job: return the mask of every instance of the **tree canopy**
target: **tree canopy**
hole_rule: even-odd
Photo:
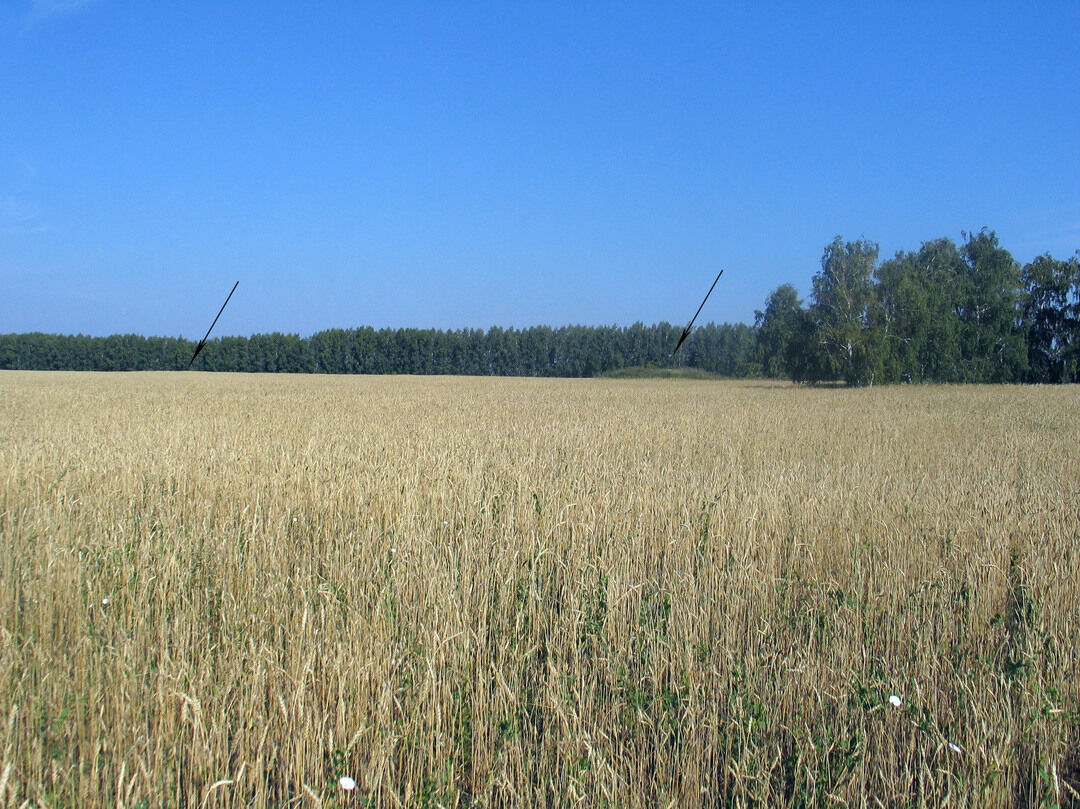
[[[728,376],[753,376],[757,348],[751,326],[709,323],[695,330],[675,358],[671,357],[680,329],[667,323],[648,326],[638,323],[628,327],[540,326],[521,330],[499,328],[445,331],[430,329],[331,329],[303,338],[295,334],[259,334],[248,337],[224,337],[208,340],[193,368],[214,371],[355,374],[439,374],[586,377],[634,366],[670,366],[674,363]],[[98,337],[28,333],[0,335],[0,369],[129,371],[186,369],[197,343],[183,339],[121,335]]]
[[[824,250],[820,272],[813,277],[810,305],[803,310],[791,285],[783,285],[770,295],[764,312],[757,312],[758,365],[764,374],[808,382],[843,381],[851,385],[930,382],[961,383],[1080,382],[1080,253],[1065,262],[1043,255],[1022,268],[1000,244],[995,232],[985,230],[966,234],[960,246],[945,237],[923,243],[917,252],[902,251],[878,264],[876,244],[861,241],[847,244],[839,236]]]
[[[194,368],[215,371],[356,374],[449,374],[586,377],[637,367],[678,365],[731,377],[766,376],[808,383],[843,382],[853,386],[919,382],[1064,383],[1080,381],[1080,252],[1065,261],[1044,254],[1021,268],[991,230],[963,234],[960,246],[946,237],[924,242],[919,249],[879,261],[877,244],[867,241],[846,242],[839,236],[826,246],[805,307],[795,287],[787,282],[769,294],[762,310],[756,312],[754,325],[709,323],[694,330],[677,355],[671,356],[681,329],[668,323],[631,325],[469,329],[329,329],[306,337],[277,333],[209,339]],[[180,338],[121,335],[99,337],[25,333],[0,335],[0,369],[75,370],[181,370],[187,367],[196,342]]]

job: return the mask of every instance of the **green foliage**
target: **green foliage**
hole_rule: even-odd
[[[1080,358],[1080,259],[1056,261],[1046,255],[1021,269],[990,230],[965,235],[961,247],[945,238],[925,242],[917,252],[903,252],[875,267],[877,246],[868,242],[845,243],[838,237],[825,249],[821,272],[814,276],[811,306],[799,323],[793,290],[773,293],[764,313],[758,312],[758,345],[765,374],[773,374],[780,367],[795,381],[824,382],[839,380],[855,386],[899,382],[996,383],[1077,381]],[[783,321],[776,315],[780,310],[789,313]]]
[[[1029,381],[1038,381],[1062,383],[1080,381],[1080,252],[1069,260],[1056,260],[1048,255],[1040,256],[1021,270],[1023,325],[1027,340]]]
[[[694,329],[676,356],[671,356],[681,329],[665,321],[651,326],[581,326],[443,330],[427,329],[329,329],[306,338],[278,333],[210,339],[194,364],[195,370],[349,374],[443,374],[570,377],[784,377],[800,382],[860,385],[933,382],[957,383],[1080,382],[1080,253],[1066,261],[1043,255],[1021,268],[990,230],[964,234],[960,247],[947,237],[924,242],[917,252],[900,252],[879,264],[876,243],[835,238],[824,250],[820,270],[813,278],[809,306],[805,308],[794,286],[785,283],[769,294],[753,325],[709,323]],[[128,370],[184,370],[196,345],[185,339],[123,335],[98,337],[30,333],[0,335],[0,369],[117,371]]]
[[[807,349],[813,359],[814,381],[842,380],[851,385],[872,384],[875,380],[875,331],[871,326],[870,308],[873,302],[872,274],[878,253],[878,245],[863,241],[844,243],[838,235],[824,250],[821,271],[813,277],[812,303],[809,312],[814,334],[813,343]]]
[[[764,376],[773,378],[786,377],[799,379],[799,336],[805,325],[806,315],[795,287],[785,283],[769,294],[764,311],[755,311],[756,345],[760,367]]]
[[[297,335],[259,334],[248,337],[222,337],[208,341],[195,363],[194,370],[271,373],[392,374],[436,374],[579,377],[600,375],[632,368],[652,368],[692,374],[743,377],[756,373],[754,332],[747,324],[707,324],[695,329],[676,359],[679,367],[673,369],[671,355],[680,331],[667,322],[647,327],[638,322],[630,327],[540,326],[523,330],[505,329],[443,331],[431,329],[330,329],[302,339]],[[0,335],[0,369],[117,371],[186,370],[196,344],[182,339],[117,335],[108,337],[64,336],[34,333]]]
[[[955,294],[960,321],[961,353],[966,371],[964,381],[998,383],[1021,380],[1026,370],[1026,348],[1019,324],[1019,266],[1008,252],[1000,247],[995,233],[984,230],[977,234],[965,234],[967,240],[961,249],[965,262]]]
[[[959,342],[960,320],[954,296],[963,267],[963,259],[958,248],[951,240],[943,238],[924,243],[917,253],[898,253],[895,258],[882,263],[875,273],[877,302],[876,323],[881,332],[886,373],[884,382],[959,382],[962,377],[962,361]]]

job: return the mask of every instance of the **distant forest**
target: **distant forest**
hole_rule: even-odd
[[[923,243],[919,250],[879,262],[877,244],[865,241],[845,242],[839,237],[826,247],[806,305],[789,283],[775,289],[755,316],[755,325],[710,323],[695,329],[674,359],[671,354],[683,329],[676,325],[584,326],[444,330],[425,329],[330,329],[306,338],[280,333],[210,339],[193,365],[198,370],[248,372],[427,374],[587,377],[634,367],[686,367],[730,377],[774,377],[809,383],[840,381],[857,386],[894,383],[1066,383],[1080,381],[1080,253],[1064,261],[1044,255],[1021,267],[990,230],[965,235],[961,246],[945,238]],[[128,335],[97,337],[31,333],[0,335],[0,369],[124,371],[186,369],[197,343],[185,339]]]

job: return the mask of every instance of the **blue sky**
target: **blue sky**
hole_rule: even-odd
[[[990,227],[1021,262],[1047,252],[1065,259],[1080,247],[1080,72],[1080,3],[473,3],[149,3],[142,0],[0,1],[0,331],[201,337],[235,280],[241,282],[214,336],[277,331],[306,335],[332,327],[465,327],[686,322],[719,269],[726,271],[699,320],[750,323],[770,290],[787,281],[806,293],[824,247],[834,236],[877,241],[884,257],[937,237]]]

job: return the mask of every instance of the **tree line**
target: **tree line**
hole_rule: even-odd
[[[755,329],[764,374],[808,382],[842,380],[851,385],[932,382],[959,383],[1063,383],[1080,381],[1080,253],[1065,261],[1044,255],[1021,267],[999,243],[995,233],[986,230],[965,235],[961,246],[946,238],[925,242],[917,252],[899,252],[894,258],[878,262],[878,245],[868,241],[844,242],[839,236],[825,248],[820,270],[813,278],[809,304],[804,307],[792,285],[782,285],[769,295],[763,310],[756,312]]]
[[[671,353],[682,330],[666,322],[650,326],[637,323],[629,327],[585,326],[445,330],[401,328],[376,330],[370,327],[325,330],[308,337],[278,333],[209,339],[195,363],[195,369],[217,371],[355,374],[437,374],[588,377],[629,367],[672,365]],[[125,371],[186,369],[197,344],[186,339],[122,335],[97,337],[33,333],[0,335],[0,369]],[[709,324],[697,329],[680,350],[679,363],[726,376],[740,377],[756,375],[754,330],[746,324]]]
[[[907,382],[1059,383],[1080,381],[1080,253],[1065,261],[1044,255],[1021,267],[999,243],[995,233],[984,230],[957,244],[945,238],[923,243],[919,250],[878,262],[878,245],[867,241],[845,242],[839,237],[826,247],[806,305],[790,283],[771,292],[752,325],[709,323],[694,330],[675,358],[671,356],[682,329],[666,322],[652,325],[459,329],[329,329],[307,337],[277,333],[209,340],[194,364],[200,370],[249,372],[427,374],[588,377],[634,367],[678,365],[730,377],[775,377],[809,383],[843,381],[853,386]],[[118,335],[99,337],[28,333],[0,335],[0,369],[130,371],[186,369],[197,343],[181,338]]]

